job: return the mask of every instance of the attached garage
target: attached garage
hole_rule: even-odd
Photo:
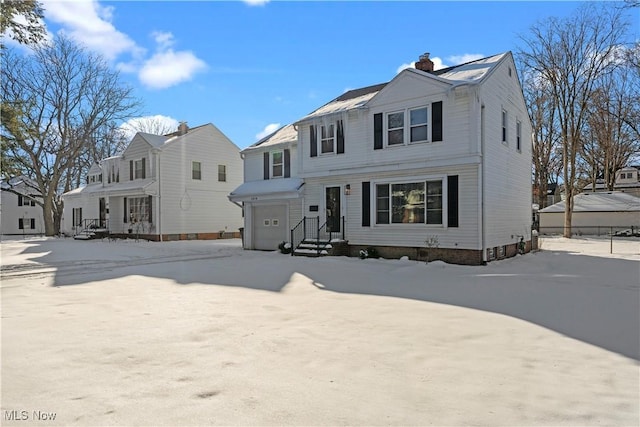
[[[253,205],[253,237],[254,249],[261,250],[277,250],[280,243],[289,240],[287,236],[288,232],[287,225],[287,205]]]

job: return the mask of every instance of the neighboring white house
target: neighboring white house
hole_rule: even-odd
[[[42,201],[41,195],[37,194],[38,190],[36,184],[28,178],[24,177],[17,177],[0,183],[1,190],[0,195],[0,213],[1,235],[39,235],[44,234],[45,230],[42,207],[35,201]],[[9,191],[14,190],[16,193]]]
[[[631,166],[620,169],[616,173],[616,178],[614,186],[614,191],[620,191],[640,198],[640,166]],[[603,179],[599,179],[596,183],[595,187],[591,184],[584,187],[583,192],[596,192],[609,191],[606,186]]]
[[[462,264],[477,264],[515,254],[520,235],[529,243],[531,239],[531,126],[512,55],[508,52],[437,71],[427,54],[422,56],[414,69],[405,69],[388,83],[348,91],[293,124],[297,132],[296,168],[291,177],[301,178],[304,185],[296,188],[301,192],[302,210],[297,218],[289,212],[291,244],[295,249],[302,239],[317,238],[311,230],[320,229],[323,238],[344,238],[348,243],[348,254],[355,256],[363,249],[374,247],[384,257],[437,258]],[[256,232],[262,225],[246,217],[246,227]],[[258,162],[245,154],[245,175],[248,168],[247,161]],[[230,195],[231,200],[244,201],[235,192]],[[257,178],[245,176],[245,184]],[[269,180],[275,190],[278,180]]]
[[[290,230],[302,218],[302,179],[298,177],[297,158],[297,132],[292,125],[287,125],[242,151],[241,155],[244,162],[244,183],[228,195],[234,203],[243,204],[245,224],[243,242],[246,249],[275,250],[281,242],[289,241]]]
[[[75,235],[86,229],[108,229],[110,234],[136,234],[151,240],[208,239],[232,236],[239,237],[239,229],[242,225],[241,211],[227,199],[227,194],[242,182],[242,161],[239,155],[239,148],[211,123],[189,129],[186,123],[181,123],[177,132],[162,136],[138,132],[121,155],[102,160],[99,165],[94,165],[88,172],[87,185],[63,194],[64,206],[62,229],[64,233]]]
[[[629,229],[636,231],[640,230],[640,198],[621,192],[591,192],[576,194],[573,199],[572,226],[572,233],[577,234],[595,235],[608,234],[611,230],[618,231]],[[540,234],[555,234],[563,232],[564,224],[565,201],[561,201],[539,211],[540,227]]]

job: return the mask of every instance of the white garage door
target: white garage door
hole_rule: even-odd
[[[288,241],[286,223],[286,206],[278,205],[272,206],[256,206],[253,211],[254,227],[253,233],[254,239],[254,248],[260,250],[277,250],[280,243],[284,241]]]

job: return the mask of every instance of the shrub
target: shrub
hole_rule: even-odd
[[[380,257],[376,248],[374,247],[368,247],[368,248],[361,250],[360,249],[359,255],[361,259],[372,258],[376,259]]]
[[[291,252],[291,244],[288,242],[282,241],[278,246],[278,248],[282,254],[290,254]]]

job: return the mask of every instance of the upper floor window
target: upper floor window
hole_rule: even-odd
[[[201,162],[193,161],[192,164],[192,179],[195,180],[201,180]]]
[[[325,126],[321,126],[321,153],[325,154],[326,153],[333,153],[335,144],[335,129],[333,124]]]
[[[423,107],[411,110],[410,111],[410,142],[419,142],[428,140],[428,116],[427,107]]]
[[[441,225],[443,221],[443,186],[442,179],[405,183],[376,184],[376,224],[428,224]]]
[[[144,162],[141,158],[141,160],[136,160],[134,163],[134,178],[136,179],[140,179],[144,178]]]
[[[272,171],[271,178],[283,177],[284,171],[284,157],[282,151],[271,152],[272,164]]]
[[[521,123],[522,122],[518,121],[516,123],[516,149],[519,151],[521,151]]]
[[[226,165],[218,165],[218,181],[221,182],[226,182]]]
[[[18,206],[36,206],[36,203],[34,199],[22,195],[18,195]]]
[[[507,112],[503,108],[502,113],[502,141],[503,143],[507,143]]]
[[[397,145],[404,144],[404,112],[396,112],[387,114],[387,145]]]

